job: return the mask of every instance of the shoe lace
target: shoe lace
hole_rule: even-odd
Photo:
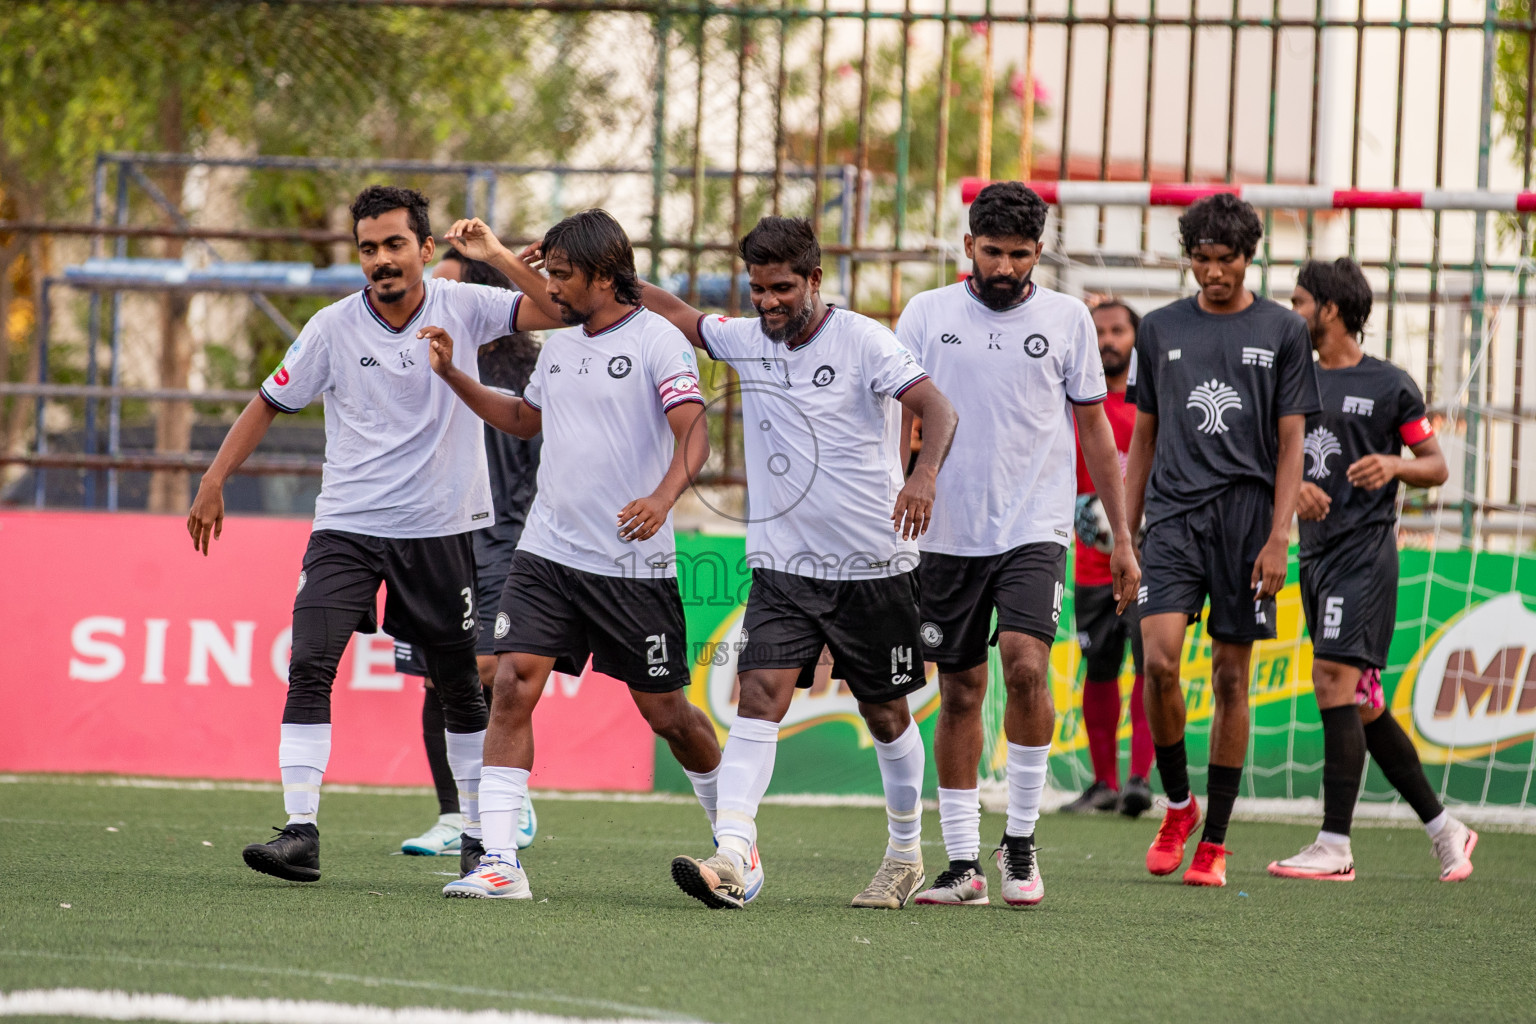
[[[1015,844],[1004,842],[1001,846],[1009,873],[1012,877],[1021,881],[1027,881],[1032,877],[1034,866],[1033,846],[1021,843]]]
[[[973,868],[969,865],[960,868],[948,867],[939,874],[934,883],[934,888],[946,888],[958,884]]]
[[[887,859],[882,862],[880,867],[866,891],[889,891],[896,887],[899,877],[909,867],[905,863]]]

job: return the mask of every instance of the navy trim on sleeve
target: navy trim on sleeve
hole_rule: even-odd
[[[295,414],[299,412],[299,409],[290,408],[277,401],[268,394],[263,386],[258,391],[259,396],[270,406],[280,412],[288,414]]]

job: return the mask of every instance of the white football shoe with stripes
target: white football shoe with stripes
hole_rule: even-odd
[[[450,898],[512,899],[532,899],[531,888],[526,874],[517,860],[492,854],[482,858],[477,869],[471,873],[444,886],[443,895]]]

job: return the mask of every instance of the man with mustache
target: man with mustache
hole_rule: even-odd
[[[552,308],[540,308],[518,291],[422,278],[435,250],[425,195],[405,187],[369,186],[351,206],[357,249],[369,287],[316,312],[231,429],[200,485],[187,520],[194,547],[206,556],[224,524],[223,483],[255,449],[279,412],[294,413],[324,395],[326,435],[325,469],[312,531],[296,586],[287,692],[278,755],[288,821],[269,842],[245,846],[243,857],[250,868],[291,882],[320,879],[317,818],[320,788],[331,750],[331,689],[340,659],[353,632],[374,632],[378,586],[388,584],[383,626],[390,635],[421,649],[443,707],[447,756],[460,795],[465,848],[479,847],[478,793],[487,713],[474,653],[479,628],[472,532],[492,525],[494,514],[480,422],[429,369],[425,324],[443,325],[465,340],[457,362],[465,374],[477,377],[476,352],[481,345],[520,329],[540,329],[559,323]],[[514,258],[499,267],[539,302],[538,273]]]
[[[832,650],[834,676],[847,681],[874,741],[887,805],[889,843],[873,881],[851,901],[854,907],[901,909],[925,880],[919,834],[925,748],[905,698],[924,685],[918,622],[915,542],[932,517],[934,484],[954,432],[955,414],[948,401],[887,327],[822,301],[819,242],[806,220],[766,216],[740,242],[757,318],[706,316],[671,294],[647,285],[641,301],[673,322],[695,344],[740,374],[749,496],[747,560],[753,566],[739,658],[740,698],[721,760],[715,854],[705,859],[675,857],[671,872],[679,888],[713,908],[741,907],[756,864],[756,812],[771,779],[779,727],[798,685],[809,685],[824,645]],[[903,408],[925,419],[930,435],[910,479],[903,483],[899,435]]]
[[[916,903],[979,906],[990,902],[981,860],[978,766],[985,752],[982,709],[988,684],[988,647],[998,646],[1006,692],[1008,820],[996,853],[1005,902],[1017,906],[1038,904],[1045,894],[1035,852],[1035,833],[1056,714],[1047,679],[1049,655],[1059,624],[1074,509],[1076,450],[1074,426],[1116,540],[1110,567],[1117,610],[1123,611],[1134,596],[1139,575],[1124,514],[1120,460],[1103,406],[1107,391],[1094,323],[1084,303],[1031,281],[1040,257],[1048,207],[1038,195],[1018,182],[1000,182],[981,189],[970,209],[965,251],[974,264],[966,281],[915,295],[901,315],[897,334],[955,403],[961,420],[953,453],[938,477],[933,526],[920,542],[923,658],[938,664],[942,699],[935,736],[940,818],[949,864]]]

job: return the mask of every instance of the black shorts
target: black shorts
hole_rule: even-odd
[[[809,687],[824,646],[830,649],[833,659],[832,676],[846,682],[856,699],[865,703],[886,703],[922,688],[925,683],[918,624],[918,582],[915,570],[878,578],[854,580],[827,580],[755,567],[743,622],[737,671],[790,668],[802,670],[798,686]]]
[[[1085,679],[1092,681],[1118,680],[1123,665],[1126,642],[1130,641],[1134,670],[1137,675],[1143,674],[1143,651],[1137,606],[1133,600],[1123,615],[1116,612],[1116,602],[1111,585],[1077,585],[1074,594],[1074,613],[1078,632],[1077,636],[1086,667]]]
[[[470,532],[442,537],[398,539],[381,538],[333,530],[312,531],[304,556],[294,608],[326,608],[358,612],[357,632],[377,632],[376,599],[381,582],[387,586],[383,629],[387,634],[414,646],[449,648],[476,644],[479,621],[475,591],[475,573]]]
[[[689,682],[686,625],[676,578],[639,578],[608,576],[578,570],[525,551],[516,552],[506,578],[492,632],[495,653],[516,652],[556,658],[556,670],[579,675],[590,654],[595,670],[620,680],[638,691],[662,693],[678,690]]]
[[[1276,601],[1273,597],[1257,600],[1250,579],[1258,555],[1269,538],[1273,514],[1273,490],[1266,485],[1246,482],[1234,485],[1200,508],[1150,524],[1142,545],[1142,576],[1138,602],[1141,617],[1172,612],[1186,614],[1190,623],[1198,622],[1207,597],[1211,600],[1206,632],[1216,640],[1234,644],[1275,638]]]
[[[921,630],[926,660],[934,662],[945,672],[963,671],[986,661],[988,644],[995,644],[998,631],[1022,632],[1050,645],[1055,641],[1064,591],[1067,547],[1053,542],[1025,544],[998,555],[970,557],[923,552],[919,567],[921,582]],[[997,631],[991,628],[994,608],[997,614]]]
[[[1326,552],[1301,559],[1300,584],[1303,609],[1316,658],[1342,663],[1362,669],[1385,669],[1395,627],[1399,561],[1394,524],[1376,524],[1358,529],[1334,540]]]
[[[514,548],[494,551],[497,560],[491,561],[486,558],[487,547],[475,542],[476,570],[475,603],[479,624],[475,652],[476,656],[494,656],[493,628],[502,590],[506,581]],[[402,674],[424,677],[428,674],[424,655],[421,649],[398,639],[395,644],[395,672]],[[476,531],[477,538],[484,531]]]

